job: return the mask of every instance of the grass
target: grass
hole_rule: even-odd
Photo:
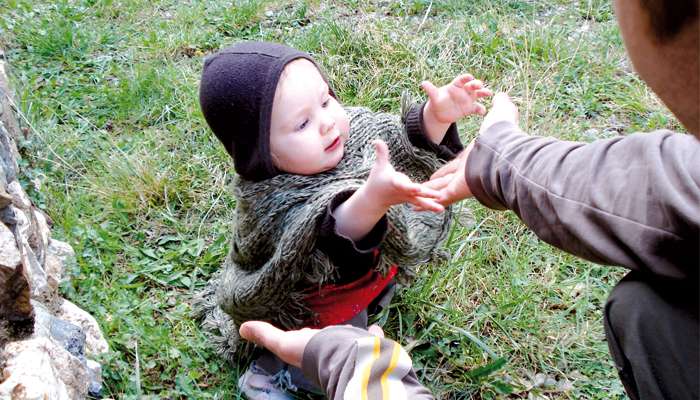
[[[24,186],[54,220],[53,235],[74,245],[78,262],[67,271],[72,279],[63,286],[64,295],[96,316],[112,348],[103,361],[107,397],[132,398],[144,395],[166,398],[236,398],[237,370],[212,354],[196,321],[191,318],[190,299],[225,258],[235,202],[227,187],[234,172],[225,152],[208,131],[197,105],[197,91],[203,56],[240,39],[278,40],[313,53],[326,69],[342,102],[398,113],[400,95],[405,89],[420,97],[419,83],[425,78],[442,85],[462,71],[471,72],[497,90],[506,90],[519,101],[522,126],[532,133],[585,141],[643,130],[681,127],[634,74],[626,59],[609,1],[513,0],[378,1],[374,0],[293,1],[59,0],[0,0],[0,45],[6,49],[20,110],[32,132],[21,145]],[[600,313],[608,292],[624,272],[584,262],[541,243],[512,213],[496,213],[468,200],[448,244],[454,256],[449,262],[425,266],[412,286],[401,290],[389,313],[380,319],[388,333],[410,349],[420,378],[440,398],[624,398],[623,390],[606,349]],[[473,118],[459,124],[465,142],[474,137],[480,120]]]

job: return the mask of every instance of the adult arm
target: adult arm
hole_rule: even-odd
[[[482,204],[495,209],[511,209],[543,240],[568,252],[598,263],[618,265],[671,278],[697,277],[700,261],[700,142],[692,136],[663,131],[595,141],[587,144],[526,135],[513,122],[501,121],[490,126],[476,139],[466,161],[465,172],[467,187]]]

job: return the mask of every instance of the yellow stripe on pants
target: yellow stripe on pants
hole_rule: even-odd
[[[372,356],[372,360],[365,367],[362,373],[361,390],[361,395],[362,400],[368,400],[368,396],[367,392],[369,380],[372,368],[374,364],[379,357],[380,353],[380,341],[379,337],[374,337],[374,346]]]
[[[382,390],[382,399],[390,399],[390,391],[388,383],[387,385],[387,380],[389,376],[393,371],[398,363],[399,357],[401,353],[401,347],[398,343],[394,342],[393,345],[392,355],[389,366],[383,374],[380,381]]]

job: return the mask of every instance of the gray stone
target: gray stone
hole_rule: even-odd
[[[31,202],[28,197],[26,193],[21,186],[21,184],[16,180],[10,182],[7,186],[7,192],[11,195],[13,199],[13,203],[18,207],[27,210],[31,207]]]
[[[47,254],[44,261],[44,270],[46,274],[47,283],[46,304],[54,310],[58,310],[62,301],[59,292],[59,287],[64,269],[62,264],[58,258],[51,254]]]
[[[24,242],[22,252],[22,264],[24,265],[30,285],[31,293],[32,298],[45,300],[50,300],[50,293],[48,284],[47,275],[37,259],[33,251],[27,243]]]
[[[31,334],[34,330],[35,320],[34,308],[30,300],[31,294],[28,280],[24,270],[24,266],[21,263],[14,268],[0,268],[0,320],[3,322],[0,334],[0,341],[4,342],[5,340],[15,338],[22,338]]]
[[[69,266],[75,265],[76,261],[75,253],[72,247],[68,243],[51,238],[50,237],[48,246],[47,253],[52,255],[58,258],[63,266],[64,269]]]
[[[8,181],[6,171],[5,171],[8,167],[5,166],[5,162],[3,158],[1,156],[0,159],[0,189],[6,191],[5,189],[7,185]],[[0,130],[0,135],[4,134],[2,129],[0,129]]]
[[[43,212],[36,208],[32,208],[32,213],[34,217],[34,221],[36,222],[36,232],[39,243],[37,243],[44,251],[48,248],[51,235],[47,220]]]
[[[21,262],[21,258],[14,234],[12,232],[6,225],[0,222],[0,267],[5,267],[14,269]]]
[[[3,111],[0,115],[0,122],[8,134],[6,135],[0,135],[0,148],[3,147],[3,138],[6,143],[7,157],[14,165],[14,172],[18,171],[15,160],[20,158],[15,144],[19,136],[20,129],[19,124],[15,115],[11,98],[12,92],[9,87],[9,79],[6,71],[7,65],[5,61],[0,61],[0,107]],[[16,178],[13,175],[12,179]]]
[[[3,122],[0,120],[0,160],[4,165],[6,181],[11,181],[16,179],[17,175],[18,167],[14,156],[17,152],[15,144],[11,137],[11,133],[6,128]]]
[[[0,178],[0,209],[5,207],[10,204],[11,204],[12,200],[12,196],[8,193],[6,191],[4,187],[4,177]],[[3,172],[2,169],[0,169],[0,174],[4,173]]]
[[[34,207],[17,178],[19,173],[17,144],[19,139],[27,136],[30,131],[19,124],[6,73],[7,63],[0,48],[0,374],[0,399],[26,400],[31,399],[82,399],[87,396],[100,397],[102,388],[101,367],[99,363],[87,358],[108,351],[108,345],[96,320],[86,312],[60,297],[58,287],[64,273],[65,265],[75,263],[75,253],[67,243],[51,240],[50,220],[46,214]],[[38,191],[41,187],[38,181],[33,184]]]
[[[82,329],[78,326],[58,318],[54,318],[51,322],[50,331],[51,338],[56,342],[60,344],[71,354],[79,359],[83,359],[85,355],[84,352],[86,336]]]
[[[31,304],[33,305],[35,313],[35,321],[33,337],[37,338],[42,337],[47,338],[51,338],[51,327],[52,323],[55,318],[45,305],[38,301],[32,299]]]
[[[88,359],[86,364],[87,366],[89,378],[88,395],[94,398],[102,398],[102,375],[101,365],[95,361]]]
[[[11,205],[5,209],[8,210],[12,213],[12,218],[14,221],[14,223],[8,222],[6,223],[15,225],[15,234],[18,241],[18,245],[29,244],[29,238],[31,235],[31,223],[29,218],[25,212],[19,208],[14,205]]]
[[[16,208],[10,204],[10,205],[0,209],[0,222],[3,222],[8,225],[16,225],[17,221],[17,217],[16,219],[14,209]]]
[[[87,357],[93,357],[109,351],[108,345],[97,322],[94,317],[71,302],[64,299],[61,304],[57,314],[57,317],[70,322],[81,327],[86,335],[86,342],[85,349]]]
[[[0,386],[0,398],[18,400],[68,400],[85,398],[88,391],[89,379],[86,365],[58,344],[45,337],[40,337],[8,343],[2,351],[2,357],[5,361],[2,372],[3,380]]]

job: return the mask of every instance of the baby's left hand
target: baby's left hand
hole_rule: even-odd
[[[463,74],[458,76],[449,84],[438,88],[428,81],[422,82],[421,87],[428,95],[429,99],[425,107],[424,113],[430,113],[434,120],[443,124],[451,124],[457,121],[463,117],[472,114],[485,114],[486,110],[485,106],[478,102],[479,99],[493,95],[491,90],[484,87],[483,83],[469,74]]]
[[[389,151],[387,145],[382,140],[376,139],[374,143],[376,159],[365,185],[357,191],[364,193],[371,204],[380,206],[383,215],[391,206],[404,203],[409,203],[422,210],[427,210],[435,212],[441,212],[445,209],[434,200],[440,193],[436,191],[414,182],[406,175],[395,170],[389,159]]]

